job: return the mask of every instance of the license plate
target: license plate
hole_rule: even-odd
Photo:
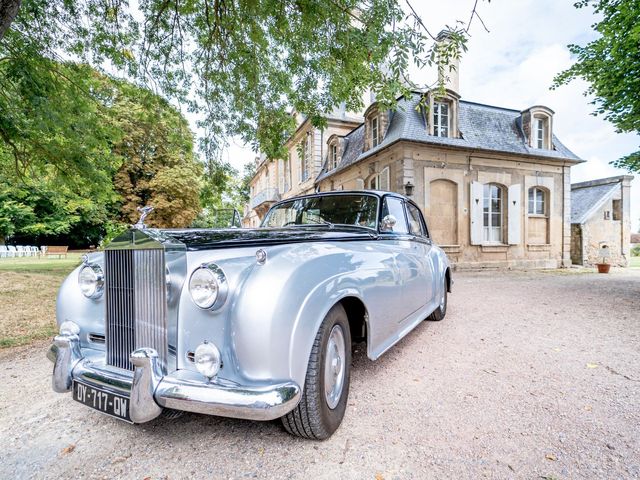
[[[80,382],[74,381],[73,386],[73,396],[74,400],[110,416],[132,423],[129,414],[129,408],[130,398],[98,389]]]

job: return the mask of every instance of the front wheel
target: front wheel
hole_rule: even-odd
[[[349,391],[351,360],[351,339],[348,319],[343,307],[338,303],[329,311],[316,335],[310,356],[302,398],[296,408],[281,419],[284,427],[290,434],[311,439],[327,439],[339,427],[344,415]]]

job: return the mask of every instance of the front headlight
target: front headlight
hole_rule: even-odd
[[[217,265],[211,264],[203,265],[195,270],[190,277],[189,286],[189,290],[194,303],[201,308],[214,310],[220,308],[225,302],[228,288],[226,278],[223,271]]]
[[[79,272],[78,279],[78,283],[81,291],[87,298],[96,299],[102,295],[104,290],[104,275],[101,267],[95,264],[88,264],[83,266]]]

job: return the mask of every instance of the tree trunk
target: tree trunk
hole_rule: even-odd
[[[4,36],[5,32],[6,32],[16,16],[19,10],[22,0],[0,0],[0,41]]]

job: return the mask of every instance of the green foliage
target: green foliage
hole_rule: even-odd
[[[637,245],[632,248],[631,249],[631,256],[634,257],[640,257],[640,245]]]
[[[200,212],[198,216],[191,225],[192,228],[222,228],[241,227],[241,214],[237,209],[229,208],[223,208],[213,209],[205,208]]]
[[[291,109],[309,117],[315,126],[323,126],[325,114],[344,102],[349,110],[361,109],[366,91],[372,90],[383,105],[394,107],[399,96],[418,86],[408,80],[407,73],[412,62],[420,66],[437,64],[441,71],[466,48],[467,28],[449,28],[448,41],[436,48],[435,39],[412,9],[407,16],[398,0],[238,0],[230,3],[204,0],[141,0],[134,9],[126,0],[23,0],[20,10],[0,41],[0,179],[7,200],[0,211],[0,235],[73,235],[91,242],[108,233],[107,222],[137,220],[136,206],[151,203],[157,208],[148,223],[159,226],[186,226],[196,218],[200,203],[208,209],[238,207],[247,197],[247,181],[218,159],[226,138],[236,134],[272,159],[282,156],[284,141],[296,128]],[[203,172],[193,153],[193,139],[181,114],[146,88],[186,105],[200,118],[206,133],[200,144],[206,157],[203,182],[198,181]],[[137,87],[104,75],[105,67],[134,82]],[[475,7],[468,23],[477,15]]]
[[[640,133],[640,59],[640,2],[636,0],[582,0],[574,4],[578,8],[593,6],[595,14],[603,16],[593,27],[599,36],[585,46],[569,45],[570,52],[577,57],[577,63],[555,77],[553,88],[566,84],[576,78],[582,78],[590,84],[585,94],[596,96],[592,102],[596,108],[594,114],[599,115],[612,122],[619,132],[633,132]],[[640,172],[640,150],[612,162],[617,167],[626,168],[631,171]]]
[[[316,126],[321,126],[325,114],[344,102],[349,110],[362,108],[365,91],[372,90],[383,104],[394,107],[398,96],[417,86],[407,78],[412,61],[419,66],[438,64],[442,70],[448,60],[459,55],[466,48],[467,30],[459,26],[450,29],[449,42],[435,49],[435,38],[412,9],[407,13],[401,8],[411,4],[394,0],[240,0],[229,2],[202,0],[145,0],[138,3],[138,10],[134,11],[126,0],[78,0],[24,0],[18,15],[1,43],[0,53],[55,60],[61,51],[97,68],[108,64],[116,67],[124,75],[189,105],[194,112],[199,112],[206,134],[201,145],[209,158],[215,158],[229,136],[238,135],[271,158],[281,157],[283,141],[295,128],[290,109],[308,116]],[[477,14],[474,7],[469,24]]]
[[[130,227],[126,224],[116,221],[108,220],[104,225],[105,232],[101,239],[99,246],[102,248],[109,244],[112,240],[125,231]]]
[[[249,202],[250,196],[250,185],[251,181],[255,175],[257,167],[255,163],[252,162],[244,165],[244,173],[239,186],[237,190],[240,202],[244,205]]]
[[[113,152],[123,160],[122,165],[115,176],[114,184],[117,192],[121,195],[120,220],[133,225],[139,218],[138,206],[151,205],[156,209],[148,218],[148,225],[159,227],[187,227],[200,211],[200,180],[202,176],[202,166],[196,159],[193,149],[193,136],[184,117],[165,100],[146,90],[121,81],[109,111],[122,135],[112,147]]]
[[[0,192],[0,238],[15,235],[34,238],[45,236],[54,236],[71,234],[75,228],[84,232],[84,238],[77,239],[82,243],[89,244],[95,242],[100,234],[100,227],[107,217],[106,209],[89,199],[80,196],[64,186],[51,181],[44,177],[37,179],[29,178],[22,182],[13,184],[4,177],[0,182],[2,188]]]
[[[198,213],[201,166],[194,155],[192,134],[184,117],[166,101],[145,89],[102,75],[83,65],[50,62],[46,59],[16,57],[0,63],[0,78],[7,87],[0,94],[0,237],[15,236],[46,241],[56,236],[73,245],[96,245],[108,231],[109,222],[123,221],[134,224],[138,217],[136,207],[149,203],[157,207],[150,224],[161,226],[187,226]],[[129,183],[118,182],[124,175]],[[45,68],[39,68],[38,60],[44,63]]]

